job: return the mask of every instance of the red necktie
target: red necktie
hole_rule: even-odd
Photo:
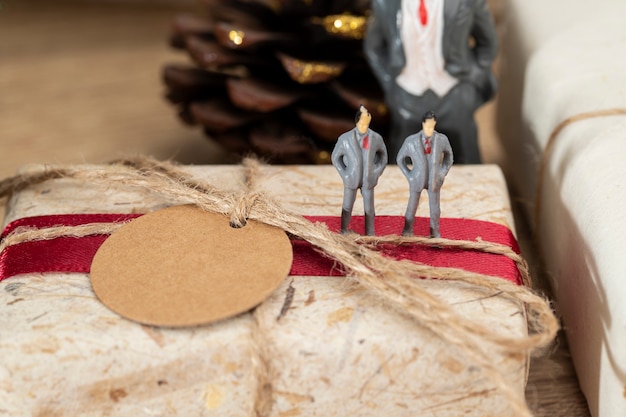
[[[430,154],[431,152],[431,139],[429,138],[425,138],[424,151],[425,154]]]
[[[420,23],[421,21],[422,26],[426,26],[426,25],[428,21],[428,15],[427,10],[425,4],[425,0],[420,0],[420,3],[418,9],[418,16]]]
[[[369,148],[369,139],[368,135],[365,135],[363,138],[363,140],[362,145],[363,149],[368,150]]]

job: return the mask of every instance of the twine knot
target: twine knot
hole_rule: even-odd
[[[241,228],[245,226],[250,216],[251,211],[256,202],[260,200],[260,193],[256,192],[243,192],[235,197],[232,209],[230,213],[230,226],[234,228]]]

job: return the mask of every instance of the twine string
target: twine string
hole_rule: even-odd
[[[534,350],[548,345],[554,338],[558,329],[558,323],[547,300],[537,294],[529,287],[516,285],[503,279],[454,268],[443,268],[387,258],[370,246],[378,243],[401,244],[415,243],[484,251],[491,253],[501,253],[515,260],[525,281],[531,283],[526,263],[508,247],[491,243],[395,236],[373,237],[357,237],[332,233],[324,224],[312,223],[300,215],[285,211],[280,205],[256,189],[260,173],[259,161],[246,160],[243,165],[246,191],[239,193],[225,192],[205,182],[195,179],[171,163],[140,157],[115,162],[110,166],[97,169],[63,168],[22,174],[0,182],[0,199],[31,185],[56,178],[68,178],[104,184],[114,183],[159,193],[173,204],[192,204],[203,210],[224,214],[234,227],[244,227],[249,218],[279,228],[293,236],[305,240],[342,265],[349,277],[380,298],[401,314],[409,316],[419,325],[431,332],[443,341],[454,346],[474,365],[481,369],[484,376],[507,400],[517,416],[532,417],[524,398],[506,379],[493,362],[494,350],[511,357],[527,356]],[[419,282],[420,277],[458,282],[487,297],[495,296],[524,305],[527,315],[529,334],[521,337],[503,335],[455,312],[447,302],[429,293]],[[16,242],[59,236],[102,233],[106,225],[86,225],[55,230],[15,231],[0,243],[0,251],[5,247]]]
[[[558,124],[553,130],[548,138],[546,145],[542,153],[539,165],[536,190],[535,190],[534,213],[534,235],[538,243],[540,240],[539,235],[541,223],[541,214],[543,194],[543,188],[545,180],[545,172],[553,149],[561,132],[567,127],[574,123],[585,120],[601,117],[626,115],[626,108],[613,108],[595,111],[584,112],[567,118]]]
[[[527,261],[510,247],[506,245],[489,242],[478,241],[456,240],[441,238],[433,238],[418,236],[404,236],[391,235],[387,236],[356,236],[355,242],[370,244],[394,244],[398,245],[409,244],[418,244],[431,247],[452,248],[456,249],[480,251],[486,253],[505,256],[512,260],[516,265],[521,277],[523,285],[532,288],[534,285]]]

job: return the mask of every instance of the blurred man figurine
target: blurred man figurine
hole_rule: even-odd
[[[490,67],[497,51],[497,40],[494,23],[485,0],[372,0],[372,12],[365,40],[365,53],[372,69],[382,86],[392,118],[391,136],[388,142],[390,157],[395,158],[404,138],[420,129],[420,115],[431,109],[437,113],[439,130],[448,136],[458,163],[480,163],[477,130],[473,115],[476,109],[494,95],[497,83]]]
[[[387,165],[388,155],[383,139],[379,134],[369,129],[371,115],[364,106],[360,106],[355,118],[356,127],[340,136],[332,153],[332,162],[343,180],[344,188],[341,222],[341,233],[347,233],[358,188],[361,189],[361,194],[363,198],[365,215],[365,229],[366,235],[374,235],[374,218],[375,214],[374,203],[374,188],[377,184],[378,179]]]
[[[405,214],[405,222],[402,235],[407,236],[412,236],[414,232],[414,221],[422,190],[426,189],[429,197],[430,219],[430,237],[440,237],[440,190],[446,176],[453,163],[453,154],[447,136],[434,130],[438,119],[432,111],[428,111],[422,118],[422,130],[406,138],[397,156],[397,164],[409,182],[409,200]]]

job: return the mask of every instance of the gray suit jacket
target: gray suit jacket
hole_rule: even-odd
[[[342,178],[345,188],[355,189],[359,188],[372,189],[376,186],[379,178],[386,166],[388,157],[386,148],[382,137],[377,133],[370,129],[366,133],[369,137],[369,150],[363,150],[358,140],[357,127],[341,135],[338,139],[331,156],[332,162]]]
[[[421,131],[416,134],[410,136],[406,138],[397,156],[397,164],[409,182],[409,188],[411,192],[419,192],[424,189],[431,191],[438,192],[442,185],[447,174],[453,163],[453,153],[447,137],[443,134],[435,131],[431,140],[431,154],[425,154],[423,143],[424,133]]]
[[[497,37],[492,17],[484,0],[444,0],[444,28],[442,50],[445,62],[445,68],[448,73],[462,81],[468,81],[474,85],[485,102],[495,94],[496,81],[490,67],[497,52]],[[391,85],[404,67],[406,61],[400,33],[400,25],[402,21],[401,0],[372,0],[372,15],[370,19],[364,45],[366,55],[372,69],[386,93],[389,93]],[[475,39],[475,47],[470,47],[469,42],[470,35]]]

